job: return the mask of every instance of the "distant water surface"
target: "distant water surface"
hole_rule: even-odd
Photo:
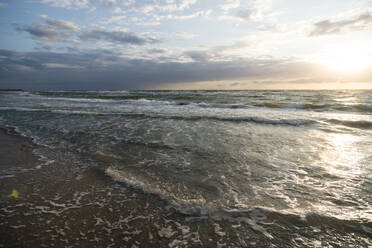
[[[191,216],[208,216],[220,220],[253,222],[260,234],[270,237],[276,236],[264,228],[268,215],[289,215],[303,221],[310,216],[320,216],[320,222],[330,222],[335,218],[341,222],[336,225],[353,226],[353,231],[371,235],[372,205],[372,91],[38,91],[34,92],[0,92],[0,125],[16,127],[20,132],[33,138],[36,143],[46,145],[36,151],[45,160],[63,165],[68,162],[86,166],[97,166],[114,181],[119,181],[148,193],[157,195],[169,203],[170,208]],[[283,230],[294,232],[296,223],[284,222],[273,217],[271,225],[283,226]]]

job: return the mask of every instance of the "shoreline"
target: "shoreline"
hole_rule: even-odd
[[[354,222],[341,223],[341,221],[312,214],[309,219],[303,220],[298,216],[281,214],[277,212],[267,212],[265,222],[255,222],[254,215],[260,212],[259,208],[250,212],[224,214],[217,218],[204,214],[189,215],[176,210],[158,196],[144,192],[139,189],[115,181],[104,172],[102,168],[97,166],[85,167],[76,164],[62,166],[53,162],[43,162],[32,151],[41,147],[32,143],[32,139],[18,134],[14,128],[0,127],[0,146],[5,148],[0,150],[0,247],[171,247],[270,247],[275,243],[276,247],[294,247],[307,244],[316,247],[323,247],[338,241],[357,247],[365,247],[371,244],[367,232],[361,234]],[[291,229],[283,230],[270,224],[278,221],[287,228],[298,226],[304,236],[320,225],[319,234],[306,240],[297,239]],[[346,224],[348,229],[340,229]],[[359,238],[353,240],[356,233]],[[368,231],[372,226],[366,225]],[[238,235],[244,233],[244,237]],[[337,235],[333,238],[332,233]],[[292,225],[286,226],[288,222]]]
[[[29,138],[24,137],[15,132],[13,128],[0,128],[0,145],[5,148],[0,150],[0,170],[3,177],[0,181],[1,190],[0,213],[0,247],[118,247],[122,246],[127,247],[137,246],[141,243],[153,246],[166,247],[168,242],[160,237],[156,240],[157,230],[153,229],[148,219],[131,215],[131,207],[124,204],[140,206],[139,199],[145,197],[134,192],[129,195],[96,168],[90,168],[79,172],[72,168],[60,168],[55,164],[42,165],[40,160],[32,153],[34,146]]]
[[[170,209],[168,203],[156,195],[146,193],[139,189],[115,181],[104,173],[102,169],[93,166],[89,168],[71,166],[63,168],[54,163],[44,165],[31,150],[38,146],[32,143],[31,139],[20,135],[13,129],[1,128],[0,133],[0,142],[7,148],[1,151],[7,155],[7,160],[0,156],[0,175],[9,172],[7,177],[0,179],[1,192],[0,209],[0,247],[134,247],[216,247],[217,243],[226,244],[235,244],[240,242],[228,223],[227,227],[230,231],[221,235],[215,235],[214,231],[217,224],[211,219],[203,217],[191,217]],[[268,247],[272,240],[264,235],[258,238],[254,229],[247,228],[247,232],[252,236],[251,244],[246,247]]]

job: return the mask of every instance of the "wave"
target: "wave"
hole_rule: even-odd
[[[162,119],[169,119],[191,121],[195,121],[210,120],[214,121],[237,122],[251,122],[259,124],[282,125],[299,126],[313,123],[315,122],[311,120],[295,119],[270,119],[259,117],[254,117],[222,116],[204,116],[192,115],[188,116],[182,115],[173,115],[155,114],[123,112],[99,112],[91,111],[69,110],[49,110],[43,109],[23,108],[19,108],[5,107],[7,108],[0,107],[0,110],[22,111],[27,112],[47,112],[59,114],[67,114],[90,115],[121,115],[131,117]]]
[[[316,122],[311,120],[297,119],[269,119],[258,117],[237,117],[231,116],[233,117],[213,116],[185,116],[165,115],[143,114],[132,114],[128,113],[130,114],[125,114],[126,116],[137,117],[151,118],[158,119],[172,119],[176,120],[195,121],[211,120],[214,121],[237,122],[251,122],[259,124],[277,125],[281,125],[300,126],[314,123]]]
[[[368,235],[372,234],[372,222],[369,220],[341,219],[334,216],[327,216],[311,212],[296,213],[296,211],[300,212],[302,211],[292,209],[282,210],[272,209],[259,206],[255,206],[244,209],[233,209],[214,207],[173,207],[178,211],[185,215],[195,216],[207,216],[208,218],[212,218],[216,220],[226,220],[232,222],[248,223],[253,229],[262,233],[267,237],[271,236],[267,231],[268,227],[278,224],[283,228],[289,228],[301,226],[315,227],[321,224],[335,230],[341,230],[351,232],[355,232],[364,233]]]
[[[154,194],[158,196],[162,199],[166,200],[175,206],[188,205],[203,205],[206,203],[204,198],[198,198],[195,195],[195,199],[189,199],[185,200],[178,197],[174,194],[171,196],[165,192],[163,185],[156,184],[150,185],[145,179],[141,179],[138,175],[133,174],[128,171],[124,171],[118,170],[110,166],[103,170],[105,174],[110,177],[116,181],[124,183],[129,186],[139,189],[147,193]]]
[[[362,233],[367,236],[372,234],[372,222],[367,219],[341,219],[335,216],[327,216],[305,210],[297,209],[288,209],[280,210],[259,206],[248,206],[245,208],[232,208],[214,205],[214,203],[206,202],[205,198],[195,196],[195,199],[181,199],[174,194],[165,192],[160,186],[154,185],[150,185],[144,180],[142,180],[137,176],[127,172],[117,170],[111,167],[107,167],[103,172],[115,181],[123,183],[128,186],[141,190],[146,193],[154,195],[167,202],[168,204],[166,208],[168,211],[173,210],[183,215],[187,221],[191,221],[203,219],[212,219],[218,221],[224,221],[248,224],[253,230],[261,233],[270,239],[274,238],[273,233],[270,231],[278,227],[288,229],[300,227],[310,227],[310,229],[315,229],[320,225],[327,228],[327,230],[338,234],[340,232],[355,232]]]
[[[296,104],[292,104],[277,102],[266,102],[268,103],[257,104],[253,104],[254,107],[264,107],[278,109],[293,109],[304,110],[325,111],[329,111],[333,110],[335,111],[356,112],[372,112],[372,105],[360,104],[316,104],[310,103]]]
[[[98,103],[111,103],[118,102],[118,100],[101,99],[99,98],[77,98],[59,97],[46,97],[46,99],[51,100],[63,101],[80,102]]]
[[[221,104],[205,103],[203,102],[197,103],[189,101],[170,101],[154,100],[150,100],[143,98],[141,99],[125,101],[124,102],[129,104],[158,105],[190,106],[204,108],[211,108],[234,109],[245,109],[260,108],[285,109],[310,110],[326,111],[335,110],[337,111],[372,112],[372,105],[356,104],[351,105],[333,104],[314,104],[310,103],[300,104],[292,104],[276,102],[270,102],[255,104],[257,103],[247,104]]]
[[[372,112],[372,105],[365,105],[361,104],[357,104],[355,105],[347,105],[349,109],[350,108],[361,112]]]
[[[16,107],[0,107],[0,111],[9,111],[32,112],[43,112],[59,114],[88,115],[119,115],[136,118],[168,119],[190,121],[201,121],[205,120],[231,122],[250,122],[258,124],[276,125],[300,126],[314,124],[323,124],[329,123],[353,128],[366,129],[372,129],[372,121],[360,120],[351,120],[329,119],[321,121],[306,119],[274,119],[257,116],[240,116],[216,115],[204,115],[204,116],[195,114],[183,115],[168,115],[164,113],[145,112],[141,113],[127,112],[113,112],[93,111],[58,109],[42,109],[38,108]],[[150,101],[146,100],[145,102],[152,104],[163,104],[162,102],[156,101]]]
[[[57,110],[43,109],[35,108],[17,107],[0,107],[0,111],[8,111],[27,112],[43,112],[48,113],[67,114],[72,114],[91,115],[103,115],[108,113],[100,112],[87,111],[73,110],[62,110],[64,109]]]
[[[236,122],[252,122],[260,124],[281,125],[299,126],[309,124],[313,122],[314,121],[309,120],[295,119],[269,119],[257,117],[202,117],[200,118],[209,119],[218,120]]]
[[[65,97],[47,97],[47,99],[61,101],[81,102],[98,103],[112,103],[123,104],[134,105],[157,106],[185,106],[205,108],[209,108],[240,109],[252,108],[255,107],[250,105],[228,104],[216,104],[198,103],[183,101],[175,101],[159,100],[155,100],[143,98],[132,100],[133,99],[126,100],[114,99],[88,98],[79,98],[75,97],[71,98]]]
[[[334,124],[348,126],[348,127],[364,129],[372,129],[372,122],[370,121],[360,121],[344,120],[333,119],[329,120],[329,122]]]
[[[33,92],[34,96],[44,97],[49,100],[78,102],[101,103],[112,103],[138,105],[157,106],[188,106],[204,108],[229,109],[244,109],[257,108],[280,109],[285,109],[304,110],[325,112],[330,111],[355,112],[372,112],[372,105],[359,103],[355,104],[329,103],[319,103],[313,102],[297,103],[268,101],[256,102],[256,100],[249,102],[249,100],[255,98],[252,96],[247,96],[242,104],[241,97],[239,102],[234,98],[227,98],[226,101],[230,101],[232,103],[221,103],[205,102],[199,101],[203,95],[195,93],[186,97],[187,100],[177,99],[171,94],[166,95],[162,94],[154,94],[154,92],[145,92],[146,94],[136,91],[132,92],[124,91],[75,91],[50,91],[46,92]],[[30,95],[30,92],[22,92],[22,94]],[[163,99],[168,96],[169,99]]]
[[[50,112],[49,110],[45,109],[34,108],[20,107],[0,107],[0,112],[1,110],[6,111],[13,111],[30,112]]]
[[[67,114],[72,114],[91,115],[96,115],[115,114],[113,113],[98,112],[90,111],[72,110],[54,109],[56,110],[48,109],[31,108],[21,107],[0,107],[0,111],[8,111],[27,112],[44,112],[48,113]]]
[[[245,109],[254,108],[256,107],[251,105],[231,104],[210,104],[202,102],[198,103],[186,101],[175,101],[157,100],[153,100],[142,98],[141,99],[131,100],[125,100],[121,101],[122,103],[127,104],[139,105],[160,106],[178,106],[193,107],[206,108],[235,109]]]
[[[318,110],[332,110],[350,112],[372,112],[372,105],[358,104],[304,104],[300,107],[303,109]]]

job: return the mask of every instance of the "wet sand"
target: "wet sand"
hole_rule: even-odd
[[[18,135],[12,129],[0,129],[0,247],[167,247],[308,247],[305,242],[317,248],[341,242],[356,247],[368,247],[368,235],[362,233],[359,239],[354,240],[354,229],[342,230],[333,225],[320,225],[319,234],[315,236],[308,235],[314,226],[319,226],[317,215],[311,218],[314,225],[309,226],[297,217],[284,215],[275,216],[269,213],[266,228],[272,233],[265,235],[264,229],[251,221],[233,222],[225,220],[223,216],[214,219],[207,215],[191,215],[174,210],[166,202],[155,195],[145,193],[139,189],[115,182],[99,167],[83,167],[76,164],[62,167],[52,161],[43,161],[34,154],[33,149],[37,149],[30,139]],[[301,231],[308,240],[299,239],[289,230],[274,229],[270,223],[279,220],[284,224],[289,220],[297,225],[296,232]],[[243,216],[249,217],[253,213],[240,214],[238,219],[249,220]],[[336,233],[330,237],[329,233]]]
[[[68,168],[60,168],[56,163],[44,164],[31,151],[36,147],[29,139],[18,135],[14,131],[1,129],[0,134],[0,167],[1,173],[0,188],[1,192],[0,211],[0,247],[191,247],[216,247],[217,243],[228,243],[240,242],[238,238],[234,241],[223,231],[213,239],[215,228],[220,228],[207,219],[192,221],[185,223],[186,216],[171,210],[164,211],[167,207],[166,202],[156,196],[144,193],[138,189],[127,187],[114,182],[97,168],[84,168],[74,165]],[[269,244],[270,240],[263,236],[262,239],[252,238],[251,246]],[[246,234],[254,234],[254,230],[248,229]]]
[[[0,188],[1,192],[0,211],[0,247],[130,247],[142,244],[165,246],[169,243],[159,237],[154,236],[158,231],[152,229],[150,216],[162,216],[151,211],[157,211],[141,205],[141,197],[134,192],[128,195],[119,185],[115,185],[105,176],[94,168],[85,170],[70,168],[58,168],[58,164],[41,165],[37,157],[33,155],[32,150],[34,146],[29,139],[17,135],[11,130],[1,130],[0,135],[0,166],[1,172]],[[131,209],[143,208],[143,216],[135,216],[131,214]],[[161,223],[161,219],[155,222]]]

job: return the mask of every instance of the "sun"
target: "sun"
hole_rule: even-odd
[[[349,46],[332,47],[326,50],[316,59],[318,63],[322,64],[333,70],[340,72],[353,73],[362,71],[368,67],[372,65],[372,54],[368,53],[371,51],[364,47],[355,45],[351,45]]]

